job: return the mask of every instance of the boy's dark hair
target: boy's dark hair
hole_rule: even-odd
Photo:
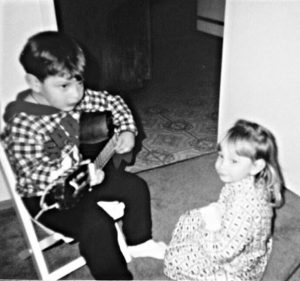
[[[72,39],[63,33],[55,31],[44,31],[36,34],[29,38],[22,51],[19,59],[26,72],[35,76],[41,81],[48,77],[54,75],[75,77],[77,79],[82,79],[85,66],[85,57],[83,52],[79,45]]]

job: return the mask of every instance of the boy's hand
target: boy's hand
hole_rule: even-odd
[[[102,169],[96,169],[96,167],[94,163],[89,163],[88,166],[90,185],[92,188],[95,185],[97,185],[103,182],[105,175]]]
[[[115,148],[115,152],[119,154],[127,153],[131,151],[133,148],[135,144],[135,137],[134,133],[128,131],[124,131],[119,135],[117,143]]]

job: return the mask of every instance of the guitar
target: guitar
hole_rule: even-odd
[[[74,207],[86,193],[92,190],[93,186],[100,184],[103,180],[104,174],[103,169],[109,161],[115,154],[115,148],[118,137],[113,131],[112,118],[110,112],[93,112],[89,113],[82,113],[80,120],[80,131],[79,138],[80,142],[79,149],[84,160],[78,168],[69,170],[62,176],[60,181],[48,187],[41,199],[40,204],[43,209],[55,208],[62,209],[68,209]],[[127,153],[123,155],[119,155],[119,157],[127,162],[131,162],[131,153]]]

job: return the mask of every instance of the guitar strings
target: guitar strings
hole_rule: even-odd
[[[114,153],[115,152],[114,149],[116,142],[116,135],[114,135],[109,141],[104,148],[97,157],[94,162],[96,166],[96,169],[102,169],[106,164]]]

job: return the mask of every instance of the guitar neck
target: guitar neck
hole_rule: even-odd
[[[115,133],[98,155],[94,161],[95,167],[97,169],[103,169],[103,168],[115,153],[115,147],[117,140],[117,136]]]

